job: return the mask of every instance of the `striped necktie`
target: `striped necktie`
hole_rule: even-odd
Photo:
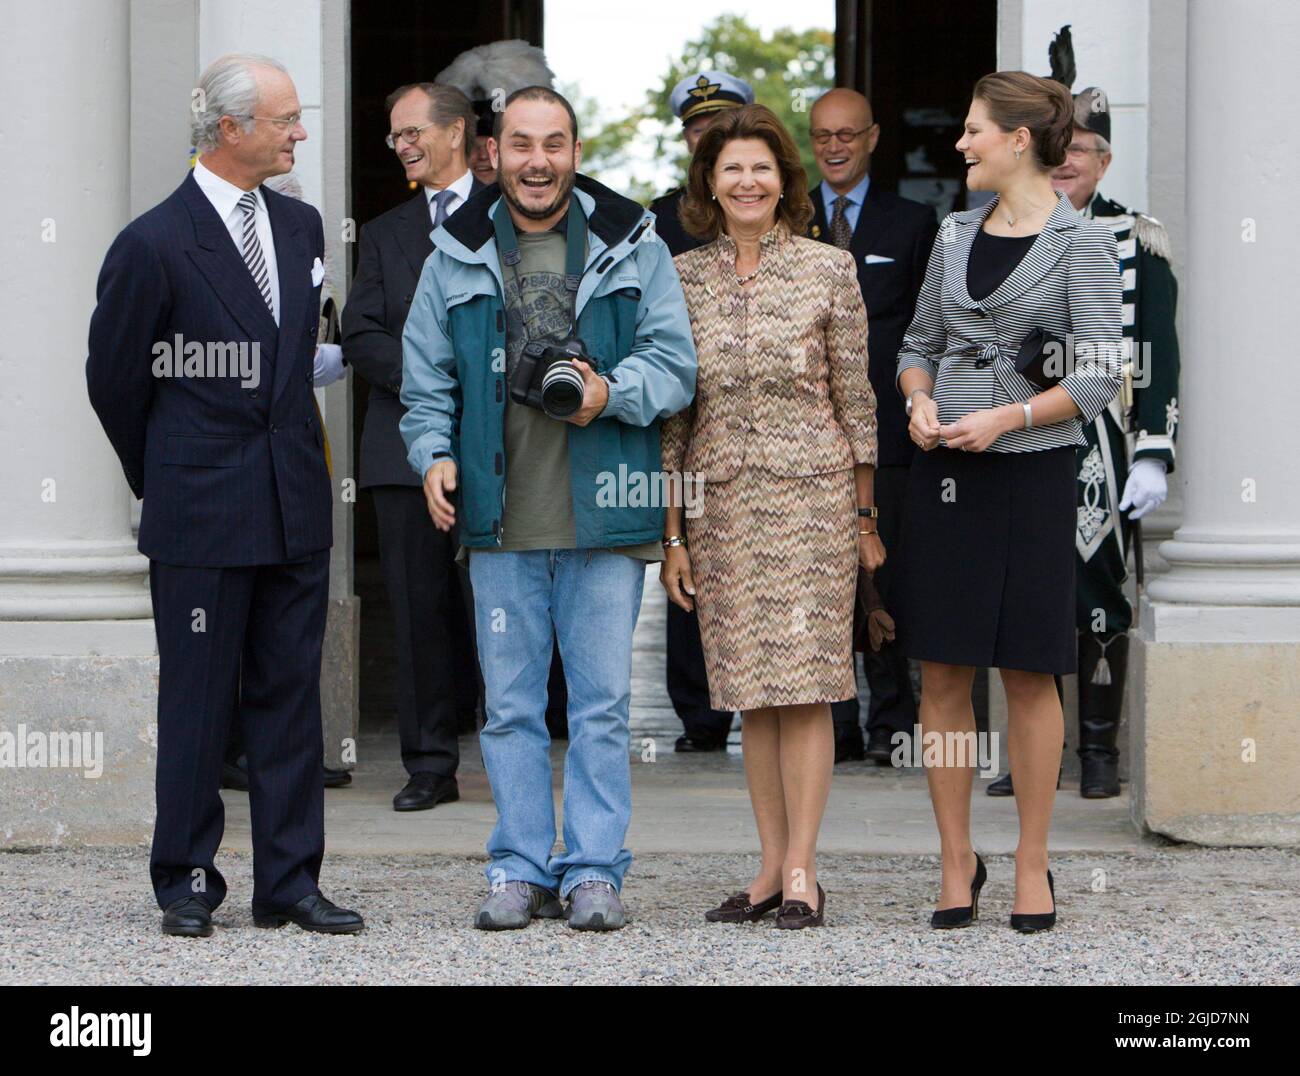
[[[273,317],[275,313],[265,257],[256,230],[256,215],[257,201],[255,192],[250,191],[242,195],[238,204],[244,215],[242,235],[242,252],[244,260]]]

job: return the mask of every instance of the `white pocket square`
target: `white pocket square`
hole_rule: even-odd
[[[325,273],[324,267],[320,258],[316,257],[312,266],[311,273],[312,286],[317,287],[322,283]]]
[[[895,259],[885,256],[874,254],[869,254],[864,257],[864,263],[869,265],[874,264],[894,263]]]

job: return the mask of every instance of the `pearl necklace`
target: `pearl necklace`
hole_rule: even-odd
[[[742,285],[756,278],[761,268],[761,265],[750,273],[743,276],[737,275],[735,278],[738,285]]]

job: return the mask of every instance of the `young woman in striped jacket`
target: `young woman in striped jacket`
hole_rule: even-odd
[[[1081,421],[1092,421],[1119,389],[1121,376],[1121,285],[1115,241],[1109,230],[1081,217],[1051,186],[1050,171],[1062,161],[1073,130],[1072,99],[1063,85],[1021,72],[998,72],[977,82],[958,151],[967,159],[969,189],[995,192],[982,208],[951,214],[940,227],[914,317],[898,357],[898,385],[908,404],[911,437],[923,450],[912,464],[897,584],[899,635],[905,654],[922,661],[922,736],[938,732],[949,749],[975,728],[970,689],[976,667],[998,667],[1008,699],[1008,747],[1020,821],[1012,927],[1025,932],[1050,928],[1055,922],[1054,890],[1048,865],[1047,840],[1063,741],[1062,709],[1052,676],[1075,672],[1075,445],[1082,444]],[[927,774],[942,846],[942,887],[933,927],[967,926],[977,917],[978,894],[987,874],[969,836],[972,766],[949,750]],[[1018,370],[1017,356],[1032,330],[1043,330],[1065,347],[1049,354],[1046,372],[1059,380],[1045,389]]]

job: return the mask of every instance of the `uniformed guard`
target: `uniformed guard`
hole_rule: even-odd
[[[675,711],[683,724],[684,734],[677,739],[675,749],[680,752],[715,751],[725,749],[734,714],[709,707],[708,683],[696,616],[669,602],[666,627],[667,689]],[[754,102],[753,90],[746,82],[722,72],[706,71],[682,79],[671,92],[671,107],[682,123],[682,132],[687,148],[692,154],[703,131],[720,111]],[[684,231],[677,212],[685,187],[677,187],[652,202],[649,209],[656,214],[656,230],[674,256],[703,244]]]
[[[689,152],[693,154],[699,137],[717,113],[725,109],[753,103],[753,89],[745,82],[728,74],[715,71],[705,71],[680,80],[670,95],[671,107],[682,123],[682,134]],[[702,245],[702,241],[687,234],[682,227],[678,215],[678,207],[686,189],[680,186],[652,201],[650,208],[656,215],[656,230],[674,256]]]
[[[1110,112],[1105,92],[1090,86],[1075,95],[1075,131],[1064,162],[1053,174],[1053,183],[1082,214],[1107,226],[1116,234],[1123,280],[1123,329],[1132,371],[1124,390],[1096,420],[1083,428],[1088,444],[1078,450],[1077,592],[1080,790],[1084,798],[1104,798],[1119,795],[1117,734],[1123,704],[1132,608],[1123,590],[1128,552],[1136,521],[1161,505],[1167,497],[1167,474],[1174,469],[1180,360],[1175,321],[1177,286],[1170,264],[1170,238],[1160,221],[1104,197],[1097,189],[1112,159]]]

